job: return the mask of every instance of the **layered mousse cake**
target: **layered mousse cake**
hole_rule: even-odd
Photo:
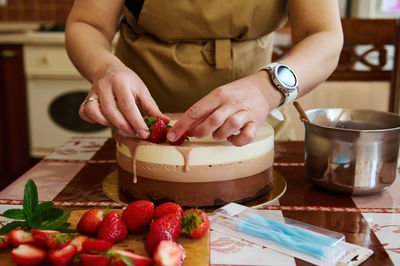
[[[265,122],[260,128],[253,142],[241,147],[237,147],[226,141],[217,141],[210,137],[199,139],[192,137],[181,145],[175,146],[166,142],[157,144],[128,135],[117,129],[115,134],[117,154],[119,189],[135,199],[144,199],[159,203],[167,201],[172,201],[186,207],[191,206],[215,206],[222,205],[228,202],[244,202],[260,196],[268,192],[272,185],[273,175],[274,135],[272,127]]]

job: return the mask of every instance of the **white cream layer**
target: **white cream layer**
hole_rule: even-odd
[[[246,145],[241,147],[237,147],[226,141],[217,141],[210,137],[199,139],[191,137],[189,141],[185,141],[180,147],[191,147],[190,158],[190,166],[210,165],[234,162],[248,160],[266,153],[272,150],[274,146],[274,132],[272,127],[269,124],[265,123],[259,129],[255,138],[252,143]],[[175,146],[167,144],[158,144],[154,145],[139,145],[136,152],[136,160],[145,162],[174,165],[184,165],[184,158],[181,152],[179,152]],[[128,157],[132,157],[129,148],[125,145],[118,144],[117,148],[121,153]]]

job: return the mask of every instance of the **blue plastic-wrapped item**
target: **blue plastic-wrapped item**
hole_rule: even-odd
[[[211,223],[211,228],[218,231],[229,234],[236,237],[248,240],[315,264],[322,265],[331,265],[338,261],[345,253],[346,249],[343,234],[280,216],[274,215],[270,213],[253,209],[235,203],[231,203],[215,211]]]

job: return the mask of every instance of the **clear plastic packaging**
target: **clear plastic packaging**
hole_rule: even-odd
[[[231,203],[216,210],[212,218],[211,225],[212,229],[240,238],[248,240],[270,248],[318,265],[331,265],[336,263],[346,253],[345,238],[343,234],[280,216],[274,215],[268,212],[255,210],[239,204]]]

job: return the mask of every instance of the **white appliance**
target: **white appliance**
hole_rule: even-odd
[[[40,158],[49,154],[57,147],[63,144],[73,136],[102,136],[111,137],[111,129],[95,124],[91,124],[81,119],[78,113],[79,106],[82,102],[91,86],[89,82],[82,78],[70,61],[66,53],[63,38],[63,33],[36,33],[39,34],[52,34],[56,40],[61,39],[52,43],[37,43],[30,45],[28,44],[24,46],[24,61],[27,86],[27,93],[30,146],[30,153],[32,157]]]

